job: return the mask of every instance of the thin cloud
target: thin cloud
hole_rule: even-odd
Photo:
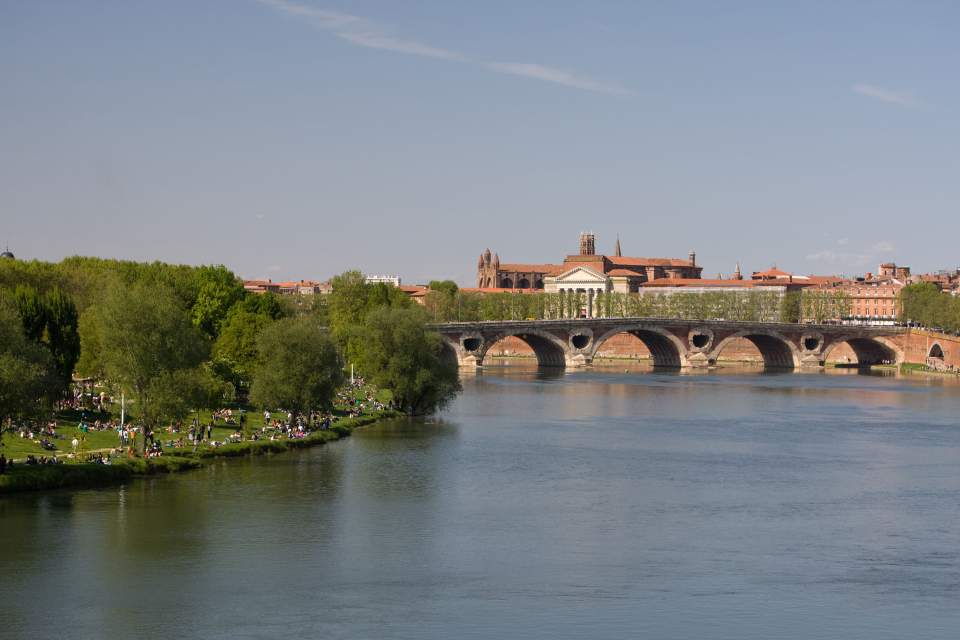
[[[861,266],[869,262],[869,256],[861,254],[842,252],[837,252],[829,249],[825,249],[805,256],[807,260],[819,263],[833,265],[841,264]]]
[[[630,95],[634,93],[621,87],[567,71],[535,63],[476,62],[459,52],[393,36],[385,29],[361,17],[313,7],[288,0],[254,0],[262,5],[296,18],[310,22],[317,28],[328,32],[353,45],[409,55],[476,64],[488,70],[516,76],[534,79],[580,90],[617,95]]]
[[[465,61],[464,57],[456,52],[431,46],[412,40],[407,40],[394,37],[376,25],[358,16],[317,8],[285,0],[255,0],[259,3],[291,16],[307,20],[320,29],[332,32],[338,37],[355,45],[411,55],[443,59]]]
[[[877,253],[893,253],[895,250],[895,246],[892,242],[888,241],[880,241],[872,246],[872,250]]]
[[[916,107],[921,105],[920,101],[910,92],[893,90],[863,83],[853,84],[851,88],[855,93],[887,103],[905,107]]]
[[[622,87],[601,82],[563,70],[534,63],[487,63],[485,67],[496,72],[540,80],[582,90],[620,95],[630,95],[632,92]]]

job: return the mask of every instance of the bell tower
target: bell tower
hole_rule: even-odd
[[[579,254],[582,256],[590,256],[595,255],[595,236],[592,232],[588,233],[584,232],[580,236],[580,243]]]

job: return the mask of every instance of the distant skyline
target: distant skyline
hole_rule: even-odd
[[[477,257],[487,246],[506,262],[554,263],[576,250],[580,231],[595,231],[598,253],[611,253],[618,233],[625,256],[684,257],[694,249],[707,277],[776,266],[797,273],[863,273],[890,259],[920,272],[959,267],[960,204],[960,85],[953,80],[960,65],[960,4],[952,2],[564,2],[540,4],[491,0],[483,3],[277,0],[0,2],[0,139],[0,249],[8,245],[18,258],[56,260],[73,254],[190,263],[223,263],[245,278],[322,279],[351,268],[399,275],[408,283],[448,277],[472,285]]]

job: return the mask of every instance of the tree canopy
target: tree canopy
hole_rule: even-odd
[[[902,320],[917,323],[927,327],[941,328],[950,331],[960,331],[960,299],[943,293],[934,283],[920,283],[906,286],[902,289],[900,295]]]
[[[277,320],[263,329],[258,340],[259,357],[250,394],[251,401],[267,410],[280,408],[300,414],[315,410],[325,410],[331,408],[337,389],[344,383],[343,362],[329,332],[311,315]]]
[[[0,298],[0,430],[12,419],[37,418],[49,405],[51,391],[59,386],[53,358],[48,350],[25,335],[18,314],[12,306]]]
[[[208,355],[208,343],[194,325],[178,297],[166,286],[137,284],[129,288],[119,287],[111,291],[101,303],[84,314],[81,321],[82,365],[87,371],[100,373],[136,400],[138,414],[152,424],[160,412],[154,402],[160,396],[157,385],[165,381],[179,380],[177,371],[196,368]]]
[[[361,372],[372,383],[391,392],[394,406],[409,414],[429,413],[443,406],[460,391],[456,358],[446,357],[441,335],[427,329],[422,309],[382,307],[369,312],[361,331],[363,348],[360,359]]]

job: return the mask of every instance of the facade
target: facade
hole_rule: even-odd
[[[401,287],[401,277],[394,275],[368,275],[364,278],[367,284],[374,284],[381,283],[390,285],[396,287]]]
[[[258,294],[273,293],[281,295],[307,295],[324,294],[329,293],[331,289],[329,283],[310,280],[291,281],[283,282],[275,282],[269,280],[243,280],[244,288],[247,292]]]
[[[583,233],[580,237],[580,245],[578,254],[567,256],[561,264],[539,264],[501,263],[498,255],[487,250],[478,258],[477,289],[527,289],[548,292],[578,291],[587,293],[605,291],[637,292],[641,283],[662,278],[700,278],[702,267],[696,265],[696,255],[692,251],[687,259],[627,257],[621,255],[620,242],[618,238],[613,256],[597,254],[595,235],[591,233]]]
[[[501,263],[498,254],[492,254],[487,248],[481,255],[478,262],[477,281],[477,289],[527,289],[540,290],[544,289],[544,279],[548,276],[558,275],[562,270],[562,265],[540,264]]]
[[[895,278],[878,276],[870,278],[859,278],[844,284],[840,288],[850,297],[850,317],[843,319],[845,323],[860,324],[879,324],[892,325],[897,323],[900,315],[899,293],[906,283]]]

